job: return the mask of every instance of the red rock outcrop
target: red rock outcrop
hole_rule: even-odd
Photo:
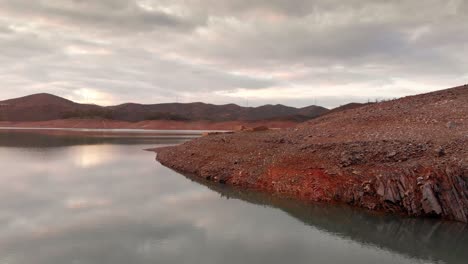
[[[292,129],[252,132],[239,132],[227,135],[222,134],[205,137],[177,146],[158,149],[157,159],[163,164],[181,172],[223,183],[309,201],[338,202],[370,209],[414,216],[429,216],[468,222],[468,85],[446,90],[389,101],[331,114],[318,118]]]

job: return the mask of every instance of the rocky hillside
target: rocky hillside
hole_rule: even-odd
[[[468,85],[437,92],[409,97],[329,114],[312,120],[294,129],[274,131],[242,132],[207,136],[178,146],[159,149],[157,158],[161,163],[184,173],[222,183],[310,201],[337,202],[374,210],[414,216],[429,216],[468,222]]]
[[[78,118],[82,119],[97,118],[121,121],[136,122],[147,120],[195,121],[199,121],[203,120],[215,122],[238,121],[281,120],[296,120],[305,121],[316,117],[328,112],[328,109],[317,106],[310,106],[302,108],[289,107],[282,105],[268,105],[257,107],[242,107],[234,104],[222,105],[216,105],[201,103],[174,103],[145,105],[141,104],[129,103],[115,106],[103,107],[95,105],[80,104],[49,94],[38,94],[4,101],[0,101],[0,121],[47,121],[61,119]]]

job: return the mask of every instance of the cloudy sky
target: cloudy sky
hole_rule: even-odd
[[[468,0],[238,0],[0,0],[0,98],[4,99],[40,92],[53,93],[76,101],[109,105],[129,101],[146,103],[203,101],[217,104],[226,103],[257,105],[268,103],[281,103],[294,106],[303,106],[315,103],[331,107],[351,101],[365,101],[377,98],[390,98],[430,91],[468,83]]]

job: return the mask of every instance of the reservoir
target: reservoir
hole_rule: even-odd
[[[468,225],[461,223],[375,214],[345,206],[307,204],[191,179],[162,166],[155,161],[155,153],[143,149],[184,143],[198,133],[172,131],[161,133],[107,133],[101,130],[86,134],[79,131],[20,131],[0,130],[0,264],[144,264],[155,263],[170,264],[309,263],[344,263],[351,264],[374,263],[468,263]]]

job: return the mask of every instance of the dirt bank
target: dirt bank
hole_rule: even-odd
[[[229,135],[216,135],[204,137],[178,146],[159,149],[157,159],[163,164],[176,170],[219,182],[309,201],[338,202],[370,209],[414,216],[431,216],[460,221],[468,223],[468,85],[433,93],[399,99],[332,114],[311,121],[295,128],[276,131],[242,132]]]

